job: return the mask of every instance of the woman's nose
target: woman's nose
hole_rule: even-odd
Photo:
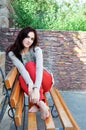
[[[27,38],[28,42],[31,42],[31,39],[29,38]]]
[[[32,42],[30,38],[29,39],[30,44]]]

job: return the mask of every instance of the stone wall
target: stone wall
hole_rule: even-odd
[[[8,28],[12,26],[12,23],[11,14],[14,13],[13,7],[11,5],[10,0],[0,0],[0,28]]]
[[[66,31],[48,30],[37,30],[39,37],[39,44],[43,51],[44,61],[44,66],[51,70],[53,72],[55,81],[55,86],[59,89],[65,90],[72,89],[78,89],[76,90],[82,89],[86,89],[86,32],[84,32],[78,31],[80,32]],[[13,28],[5,29],[5,28],[0,30],[0,46],[1,50],[5,50],[7,47],[9,45],[13,43],[18,33],[19,29],[15,29]],[[6,59],[6,72],[9,70],[12,65],[10,60],[7,57]],[[81,55],[82,53],[82,57]]]
[[[0,52],[0,67],[2,70],[5,77],[5,52]],[[3,98],[3,94],[2,93],[3,89],[2,85],[3,87],[2,83],[3,77],[2,79],[1,70],[0,73],[0,97],[1,95],[0,100],[0,104]]]

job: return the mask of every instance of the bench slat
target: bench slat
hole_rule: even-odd
[[[21,90],[19,98],[19,102],[17,104],[15,113],[15,117],[13,118],[15,118],[15,122],[17,126],[21,125],[22,120],[22,116],[23,104],[24,94],[25,93]]]
[[[55,127],[55,125],[50,111],[50,115],[49,118],[48,118],[45,120],[45,124],[46,130],[56,130]],[[46,97],[45,96],[46,102],[47,106],[48,105],[48,101]]]
[[[28,112],[28,130],[37,130],[37,126],[36,113]],[[29,101],[28,103],[29,105],[29,110],[34,104]]]
[[[36,117],[36,113],[31,113],[33,112],[29,113],[28,111],[28,130],[37,130],[37,124]]]
[[[45,122],[46,130],[56,130],[52,117],[51,113],[50,112],[50,117],[45,120]]]
[[[60,98],[58,96],[55,91],[55,88],[51,88],[50,92],[53,100],[56,108],[58,112],[60,119],[65,130],[73,130],[73,126],[68,117],[66,114],[66,113],[63,107],[61,101],[60,103]]]
[[[12,86],[15,80],[16,76],[18,72],[16,68],[17,67],[13,67],[6,77],[5,80],[5,84],[7,89],[10,89]]]
[[[70,120],[71,121],[74,128],[73,130],[80,130],[80,129],[74,119],[69,110],[67,106],[63,100],[60,94],[56,88],[55,87],[55,91],[57,95],[58,95],[63,106],[66,112],[66,113],[68,116]]]
[[[19,96],[20,92],[20,88],[21,90],[20,85],[18,80],[17,80],[13,88],[10,98],[10,104],[12,108],[15,107],[18,101]]]

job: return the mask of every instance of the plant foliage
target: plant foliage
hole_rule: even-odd
[[[75,0],[71,3],[72,2],[67,2],[65,1],[60,3],[55,0],[12,0],[12,4],[15,12],[16,13],[12,15],[13,17],[15,26],[19,27],[32,26],[38,29],[43,29],[66,30],[81,30],[86,31],[86,3],[82,4],[82,7],[79,3],[79,0]]]

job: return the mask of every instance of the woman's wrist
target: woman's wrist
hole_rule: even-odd
[[[39,90],[39,88],[37,87],[33,87],[33,90]]]
[[[34,84],[33,85],[33,89],[39,89],[39,87]]]

